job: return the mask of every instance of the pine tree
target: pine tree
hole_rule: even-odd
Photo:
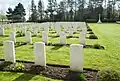
[[[69,18],[68,16],[69,20],[73,20],[74,18],[74,11],[73,6],[74,8],[74,2],[75,4],[74,0],[70,0],[66,1],[68,2],[68,8],[70,9],[69,12]]]
[[[78,0],[78,6],[77,4],[78,9],[77,14],[77,20],[83,21],[84,19],[84,0]]]
[[[34,22],[38,21],[38,14],[35,3],[34,4],[34,0],[32,0],[31,3],[31,11],[32,13],[29,19],[29,21]]]
[[[31,3],[31,12],[35,11],[34,10],[34,6],[35,6],[34,0],[32,0]]]
[[[12,8],[9,7],[7,13],[6,11],[7,15],[6,15],[8,20],[12,20],[12,15],[13,11]]]
[[[60,1],[60,3],[58,7],[58,13],[57,11],[58,15],[57,13],[57,18],[61,20],[65,20],[65,10],[66,10],[65,6],[65,2],[64,1]]]
[[[14,22],[21,22],[25,21],[25,17],[24,16],[26,15],[24,7],[20,2],[15,8],[13,11],[11,8],[8,8],[8,12],[5,13],[7,13],[6,17],[7,15],[8,20],[12,20]]]
[[[50,19],[54,20],[52,19],[54,19],[54,15],[53,12],[56,11],[57,5],[57,1],[55,0],[48,0],[48,2],[47,11],[50,12]]]
[[[38,4],[38,8],[39,20],[42,20],[43,19],[44,7],[42,0],[39,0]]]
[[[25,10],[22,4],[20,2],[15,8],[12,14],[13,16],[13,20],[23,22],[21,21],[25,21],[25,17],[24,16],[26,15]]]

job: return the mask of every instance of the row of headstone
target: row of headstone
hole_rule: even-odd
[[[81,32],[79,37],[80,41],[81,44],[85,44],[85,40],[87,29],[85,22],[75,22],[71,24],[71,22],[56,22],[55,24],[51,23],[46,23],[42,23],[42,27],[38,27],[40,25],[38,24],[32,24],[33,27],[30,27],[30,30],[34,33],[32,34],[37,35],[40,30],[40,28],[43,28],[44,30],[44,32],[42,34],[42,38],[43,42],[48,43],[48,38],[49,28],[51,25],[52,24],[52,25],[54,28],[58,36],[59,34],[60,38],[60,44],[66,44],[66,36],[67,32],[66,34],[67,30],[70,36],[73,36],[73,33],[77,31],[78,26],[80,25],[81,27],[82,32]],[[24,35],[25,33],[25,38],[26,42],[32,43],[31,33],[28,31],[27,33],[27,29],[25,24],[20,24],[20,26],[17,25],[19,24],[15,25],[17,24],[13,25],[12,23],[11,27],[12,25],[12,32],[10,34],[10,40],[16,42],[15,35],[16,37],[16,27],[14,26],[18,26],[20,29],[20,33],[21,31]],[[4,27],[0,27],[0,35],[4,35]],[[64,27],[64,31],[61,31],[61,28]]]
[[[62,22],[50,23],[46,22],[48,23],[36,24],[30,24],[28,25],[24,23],[22,24],[10,24],[10,27],[13,28],[13,31],[15,27],[17,27],[21,30],[18,30],[25,34],[27,29],[26,27],[29,26],[31,31],[35,33],[36,34],[39,30],[39,28],[44,28],[44,31],[49,32],[49,27],[51,27],[51,26],[55,28],[53,28],[59,36],[60,32],[63,32],[61,30],[63,27],[64,31],[69,31],[69,33],[71,36],[73,32],[76,32],[77,28],[78,28],[82,27],[80,28],[84,27],[84,24],[82,24],[86,22]]]
[[[60,43],[61,45],[65,45],[66,43],[66,33],[65,32],[61,32],[60,35]],[[32,43],[32,41],[31,32],[27,31],[25,34],[25,41],[28,43]],[[85,42],[86,34],[83,32],[82,31],[79,37],[80,44],[83,44],[84,46]],[[48,44],[48,33],[47,32],[43,32],[42,35],[42,41],[46,44]],[[10,40],[14,42],[15,44],[16,42],[16,36],[15,32],[11,32],[10,35]]]
[[[80,34],[79,40],[80,38],[80,44],[85,45],[85,42],[87,30],[86,23],[82,23],[83,25],[81,29],[82,31]]]
[[[71,45],[70,46],[70,68],[72,71],[76,71],[81,72],[83,71],[83,45],[77,44],[73,44]],[[46,56],[45,43],[41,42],[36,42],[34,45],[34,49],[35,61],[35,65],[46,66]],[[14,42],[12,41],[8,41],[4,42],[4,57],[5,61],[7,61],[15,63],[16,62],[15,53]]]

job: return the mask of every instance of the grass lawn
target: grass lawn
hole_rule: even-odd
[[[41,75],[34,75],[21,73],[16,73],[12,72],[14,73],[8,72],[0,72],[0,81],[62,81],[60,80],[55,80],[48,78],[45,77]]]
[[[110,67],[111,68],[118,70],[120,69],[120,57],[119,59],[120,53],[120,48],[119,50],[120,44],[120,25],[111,23],[113,24],[108,23],[104,24],[99,24],[91,23],[93,24],[89,24],[89,25],[92,29],[95,34],[95,35],[99,38],[94,40],[90,39],[86,39],[86,44],[91,45],[95,44],[99,44],[105,47],[105,50],[93,49],[88,48],[84,48],[84,66],[85,68],[102,69]],[[69,47],[65,46],[61,47],[55,46],[47,46],[46,45],[47,63],[52,64],[58,64],[65,65],[69,65]],[[17,60],[34,61],[33,46],[34,45],[22,45],[24,46],[16,47],[16,58]],[[16,78],[21,77],[23,77],[27,75],[27,74],[18,73],[0,72],[0,80],[3,81],[9,79],[17,81],[21,81],[19,80],[20,79],[16,80]],[[56,33],[49,33],[49,43],[54,43],[52,44],[59,43],[59,37],[56,38]],[[75,38],[69,38],[68,40],[67,38],[67,43],[70,44],[77,44],[79,43],[79,39]],[[32,80],[30,81],[35,80],[40,81],[38,80],[45,81],[51,81],[41,76],[36,76],[30,79]],[[33,43],[42,41],[41,36],[40,38],[41,34],[40,32],[39,36],[35,37],[31,37],[33,38]],[[3,59],[4,55],[3,50],[3,46],[0,46],[0,59]],[[0,36],[0,42],[2,42],[6,40],[9,40],[9,37],[4,37]],[[17,37],[17,42],[24,42],[24,37]],[[6,35],[10,35],[9,34],[11,30],[10,29],[7,29],[6,31],[5,29]],[[75,33],[74,36],[79,36],[80,33],[78,31],[76,35]],[[28,81],[26,77],[26,80],[22,80],[24,81]],[[11,76],[10,77],[6,78],[7,76]],[[89,34],[86,35],[89,36]],[[52,32],[51,30],[50,32]],[[33,76],[32,74],[31,76]]]

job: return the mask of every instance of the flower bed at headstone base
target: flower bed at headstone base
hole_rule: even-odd
[[[6,62],[3,60],[1,60],[0,63],[0,71],[3,71],[16,72],[28,73],[37,75],[41,75],[41,74],[45,76],[46,77],[54,79],[62,80],[67,81],[99,81],[97,80],[98,78],[97,73],[98,75],[98,70],[86,69],[84,69],[83,73],[70,71],[70,67],[68,66],[62,65],[58,65],[48,64],[46,65],[48,66],[44,67],[38,65],[34,65],[34,62],[18,61],[16,62],[18,63],[12,63]]]

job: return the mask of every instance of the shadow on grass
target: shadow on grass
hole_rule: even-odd
[[[25,45],[27,45],[27,43],[25,42],[16,42],[15,47],[19,47]]]
[[[96,49],[100,49],[104,50],[105,48],[105,47],[98,44],[93,44],[95,45],[84,45],[84,48],[89,48]]]
[[[80,38],[77,36],[67,36],[67,39],[74,38]]]
[[[54,38],[58,38],[60,36],[50,36],[48,37]]]
[[[42,38],[42,36],[40,35],[32,35],[32,37],[37,37]]]
[[[42,36],[40,35],[37,36],[40,38],[42,38]]]
[[[70,46],[70,44],[67,44],[63,45],[59,43],[54,44],[50,43],[46,44],[46,46]]]
[[[64,46],[55,46],[50,50],[57,50],[63,47]]]
[[[22,33],[17,33],[16,37],[24,37],[26,35]]]
[[[17,78],[11,81],[28,81],[32,79],[35,75],[31,74],[23,74],[21,75]]]
[[[58,43],[55,44],[49,43],[45,45],[48,46],[54,46],[54,47],[50,49],[52,50],[57,50],[63,47],[63,46],[70,47],[71,44],[68,44],[62,45]],[[96,49],[100,49],[104,50],[105,48],[105,47],[99,44],[95,44],[93,45],[84,45],[84,48]],[[30,47],[32,49],[35,47],[32,47],[34,46]],[[32,45],[33,45],[33,44],[32,43]]]
[[[4,43],[0,42],[0,46],[3,46],[3,44]]]
[[[80,32],[75,32],[72,34],[80,34]]]
[[[0,37],[9,37],[9,35],[0,35]]]
[[[50,31],[51,34],[57,33],[54,31]]]

